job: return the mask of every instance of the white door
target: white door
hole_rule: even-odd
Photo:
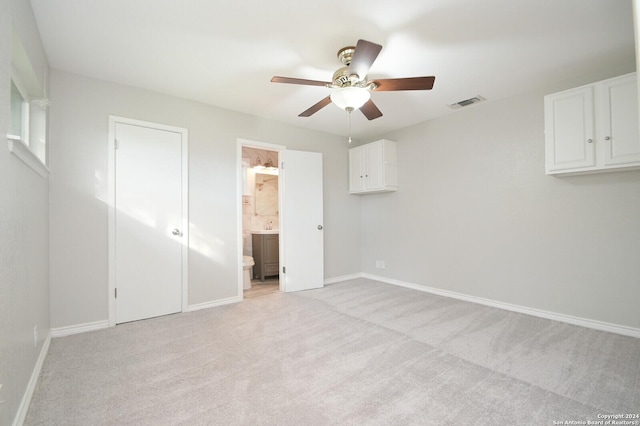
[[[284,165],[281,171],[282,195],[281,254],[280,258],[281,278],[283,282],[283,291],[290,292],[323,287],[324,281],[323,237],[323,189],[322,154],[318,153],[284,150],[280,158]]]
[[[115,141],[115,180],[114,208],[115,224],[114,240],[116,324],[173,313],[182,311],[182,247],[184,235],[182,168],[183,133],[125,123],[116,122],[114,131]]]

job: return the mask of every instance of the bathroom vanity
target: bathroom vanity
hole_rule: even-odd
[[[279,275],[279,235],[278,231],[272,230],[266,230],[264,231],[256,231],[252,233],[252,238],[253,256],[255,264],[253,269],[254,271],[254,277],[264,281],[266,277]]]

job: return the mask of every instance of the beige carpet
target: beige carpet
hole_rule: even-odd
[[[28,413],[25,425],[513,425],[552,425],[556,422],[598,420],[599,415],[640,412],[640,340],[477,305],[361,279],[294,294],[277,293],[246,299],[243,303],[127,324],[100,331],[53,339]]]

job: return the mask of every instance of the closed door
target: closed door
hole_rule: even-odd
[[[116,324],[173,313],[181,312],[183,291],[182,272],[183,265],[182,248],[184,236],[183,199],[182,171],[183,133],[127,123],[115,123],[115,192],[114,207],[115,225],[114,240]]]
[[[281,172],[282,178],[282,196],[281,253],[280,262],[284,291],[289,292],[324,287],[323,228],[323,191],[322,154],[318,153],[286,150],[282,154],[284,166]]]

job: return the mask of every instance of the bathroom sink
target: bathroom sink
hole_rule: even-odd
[[[256,231],[251,231],[252,234],[279,234],[279,230],[254,230]]]

